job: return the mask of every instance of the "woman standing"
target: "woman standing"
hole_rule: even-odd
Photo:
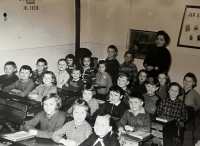
[[[150,76],[158,77],[157,76],[159,72],[163,72],[168,73],[169,67],[170,69],[171,60],[171,56],[169,51],[166,47],[169,43],[170,42],[170,38],[166,32],[164,31],[158,31],[156,35],[156,44],[152,46],[149,48],[145,59],[143,63],[143,65],[149,73]]]

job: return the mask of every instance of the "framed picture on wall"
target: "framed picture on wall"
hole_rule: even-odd
[[[178,39],[177,46],[183,47],[187,47],[191,48],[200,49],[200,15],[200,6],[196,6],[186,5],[182,20],[181,26]]]
[[[156,32],[151,31],[147,31],[141,30],[130,29],[129,37],[128,50],[136,52],[135,53],[135,58],[142,59],[144,59],[146,55],[148,50],[148,46],[151,45],[155,44],[156,36]]]

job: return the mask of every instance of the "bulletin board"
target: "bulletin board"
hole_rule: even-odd
[[[177,41],[177,46],[183,47],[187,47],[196,49],[200,49],[200,15],[200,6],[196,6],[186,5],[185,10],[183,16],[182,22],[179,34],[178,43]]]

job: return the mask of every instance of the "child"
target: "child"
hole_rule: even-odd
[[[96,146],[100,141],[101,146],[120,146],[119,142],[116,135],[112,132],[112,128],[113,122],[111,116],[108,114],[99,114],[95,122],[94,128],[94,132],[82,143],[81,142],[80,146]]]
[[[37,61],[36,66],[36,70],[32,72],[34,73],[32,74],[31,78],[34,82],[36,85],[36,86],[40,84],[42,84],[43,78],[42,77],[44,72],[47,71],[47,61],[43,58],[39,58]]]
[[[67,82],[70,77],[67,71],[66,72],[67,67],[67,63],[65,59],[60,59],[58,62],[58,72],[55,73],[55,74],[57,81],[57,86],[58,88],[62,88],[63,85]]]
[[[112,86],[111,88],[110,86],[109,93],[110,91],[109,96],[110,101],[106,101],[94,115],[93,113],[93,119],[96,119],[96,113],[105,113],[110,114],[113,119],[114,119],[115,122],[114,131],[117,126],[118,122],[123,115],[124,113],[128,108],[128,107],[125,103],[121,101],[123,97],[124,93],[123,89],[121,87],[117,86]]]
[[[159,86],[158,84],[159,89],[156,91],[156,95],[160,97],[162,99],[166,98],[167,94],[167,90],[166,92],[167,88],[169,81],[170,83],[169,76],[164,72],[158,74]]]
[[[155,94],[156,90],[158,89],[157,84],[158,86],[158,82],[157,78],[153,77],[149,77],[146,81],[145,84],[147,91],[147,93],[142,95],[144,96],[145,105],[144,108],[150,113],[151,119],[152,120],[154,120],[155,116],[156,109],[159,101],[159,99]]]
[[[137,79],[138,79],[134,84],[131,89],[132,92],[137,92],[143,94],[147,93],[146,87],[145,86],[145,82],[148,76],[148,71],[147,71],[144,69],[143,69],[138,72],[138,76]]]
[[[125,130],[128,131],[142,131],[150,133],[150,116],[148,112],[143,108],[144,100],[142,94],[138,93],[131,93],[129,99],[129,103],[130,109],[125,111],[124,115],[123,115],[118,124],[118,131],[121,133],[126,133]]]
[[[41,84],[34,89],[33,91],[29,92],[28,96],[29,98],[34,100],[39,101],[41,102],[43,97],[51,93],[57,93],[57,89],[56,85],[57,81],[56,83],[56,78],[53,72],[49,71],[47,71],[43,73],[43,84]]]
[[[137,80],[137,73],[138,73],[136,65],[133,63],[134,59],[134,52],[128,51],[126,51],[124,57],[125,60],[124,63],[121,64],[119,68],[119,73],[127,73],[130,77],[130,81],[132,86]]]
[[[81,62],[82,66],[82,70],[83,74],[82,75],[82,79],[84,82],[85,83],[94,83],[95,81],[95,72],[93,68],[93,62],[91,58],[92,57],[85,57],[83,58],[82,58]]]
[[[62,101],[61,100],[59,96],[54,93],[51,93],[51,94],[44,96],[42,100],[42,103],[44,110],[40,112],[31,120],[27,122],[23,128],[23,130],[27,131],[31,134],[36,135],[36,137],[44,138],[48,138],[50,139],[52,135],[52,133],[60,128],[61,128],[65,121],[65,113],[58,110],[61,106]],[[36,124],[37,125],[40,124],[40,128],[38,129],[35,128]]]
[[[179,121],[177,122],[178,124],[180,120],[182,122],[186,122],[188,119],[188,114],[184,104],[181,100],[179,100],[178,96],[182,94],[182,90],[181,86],[177,83],[175,82],[173,82],[169,84],[167,89],[168,95],[168,97],[162,100],[158,105],[157,112],[156,112],[158,116],[165,116],[173,118],[175,121]],[[182,134],[180,129],[179,131],[178,128],[174,123],[173,121],[171,125],[170,123],[170,127],[166,127],[166,130],[164,134],[165,135],[164,139],[165,137],[164,145],[171,146],[173,146],[174,145],[170,142],[174,140],[173,139],[178,137],[179,133],[180,134],[180,138],[183,138],[183,132]]]
[[[16,82],[11,85],[4,88],[3,91],[3,92],[7,92],[7,93],[23,97],[27,96],[27,95],[34,87],[34,83],[30,78],[32,74],[32,69],[31,67],[27,65],[23,65],[20,69],[19,74],[20,79],[16,81]]]
[[[123,102],[128,105],[128,101],[130,92],[130,88],[129,90],[128,87],[126,86],[128,86],[130,82],[130,78],[128,74],[126,73],[122,73],[124,74],[119,74],[117,82],[117,85],[123,89],[124,91],[124,95]]]
[[[75,56],[73,54],[69,54],[65,57],[66,63],[67,61],[68,68],[66,69],[69,74],[71,75],[72,72],[75,66],[74,61]]]
[[[8,61],[4,66],[4,70],[5,74],[0,76],[0,88],[3,89],[3,88],[12,84],[18,80],[19,79],[17,75],[15,73],[17,72],[17,68],[15,63],[12,61]]]
[[[184,76],[183,83],[183,87],[184,91],[182,96],[178,97],[185,103],[186,106],[190,106],[194,108],[195,112],[196,111],[200,109],[200,96],[198,92],[193,88],[195,88],[197,83],[197,79],[195,75],[194,74],[189,72],[190,73],[188,73]]]
[[[98,72],[96,74],[96,82],[98,87],[98,85],[102,86],[106,86],[106,88],[102,88],[97,90],[98,94],[107,94],[109,91],[109,89],[112,85],[112,79],[110,75],[106,72],[107,66],[106,62],[104,60],[100,60],[98,64],[97,63]]]
[[[119,63],[117,59],[116,58],[118,52],[118,48],[117,50],[116,46],[112,45],[109,45],[107,50],[108,56],[105,61],[106,61],[107,65],[107,71],[110,75],[112,77],[112,81],[113,85],[116,85],[117,79],[119,72]]]
[[[87,102],[80,98],[78,99],[77,99],[72,107],[73,113],[72,111],[74,120],[71,121],[66,123],[62,128],[54,132],[52,136],[53,141],[60,143],[64,145],[71,146],[76,146],[83,142],[83,141],[89,137],[92,132],[92,128],[91,127],[85,120],[86,117],[89,113],[89,107],[87,103]],[[63,135],[66,135],[67,140],[63,138]]]
[[[78,68],[75,67],[72,71],[72,80],[71,78],[66,82],[68,83],[65,83],[62,87],[62,89],[67,90],[69,90],[75,92],[81,92],[83,88],[84,84],[84,82],[80,79],[81,75],[81,70],[82,69]]]

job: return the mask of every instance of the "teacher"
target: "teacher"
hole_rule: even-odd
[[[156,41],[155,45],[150,46],[148,49],[148,50],[147,54],[143,63],[143,65],[148,72],[149,72],[149,76],[152,76],[157,77],[157,76],[159,72],[163,72],[168,73],[171,63],[171,56],[169,51],[166,47],[169,43],[170,42],[170,38],[166,32],[162,30],[160,31],[158,31],[156,35]]]

